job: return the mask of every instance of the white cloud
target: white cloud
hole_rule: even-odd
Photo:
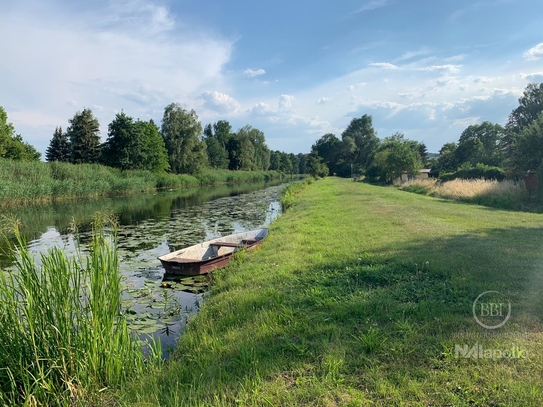
[[[357,14],[362,12],[374,10],[385,6],[388,4],[388,0],[372,0],[365,4],[361,7],[353,11],[351,14]]]
[[[524,53],[523,55],[526,60],[532,61],[537,60],[541,58],[543,58],[543,43],[539,43],[539,44],[535,46],[529,50]]]
[[[462,65],[457,65],[448,64],[444,65],[435,65],[422,68],[420,68],[420,70],[427,71],[437,71],[451,73],[457,73],[459,72]]]
[[[532,82],[543,82],[543,72],[533,72],[535,73],[526,74],[522,73],[520,74],[521,78],[526,79]]]
[[[279,103],[279,108],[283,110],[289,110],[292,108],[294,99],[295,99],[294,96],[284,94],[280,96]]]
[[[252,78],[263,75],[267,72],[265,70],[260,68],[260,69],[253,70],[253,69],[248,68],[243,72],[244,74],[244,75],[250,78]]]
[[[318,99],[317,99],[316,103],[320,105],[323,104],[325,104],[331,100],[331,99],[326,97],[322,97]]]
[[[398,61],[402,61],[412,59],[418,56],[422,56],[427,55],[429,54],[429,50],[425,49],[420,49],[422,50],[414,51],[408,51],[398,58]]]
[[[227,94],[222,93],[215,91],[211,92],[203,92],[201,96],[204,100],[204,104],[203,107],[212,110],[222,113],[229,113],[234,114],[239,111],[240,107],[240,103],[238,101]]]
[[[366,86],[368,84],[365,82],[361,82],[354,85],[350,85],[348,88],[348,90],[352,92],[359,88]]]
[[[378,63],[370,63],[369,65],[370,67],[374,67],[384,69],[396,70],[400,68],[399,67],[393,64],[384,62],[380,62]]]
[[[36,128],[36,120],[30,120],[32,112],[41,111],[44,116],[65,118],[51,125],[51,135],[57,125],[65,126],[77,109],[90,106],[103,126],[113,119],[114,111],[124,109],[130,116],[161,118],[164,107],[173,101],[192,106],[196,106],[204,90],[221,86],[223,67],[230,59],[233,42],[214,37],[202,30],[177,24],[169,9],[150,0],[105,1],[95,8],[92,3],[78,3],[78,7],[68,8],[59,1],[52,0],[46,4],[35,1],[31,9],[23,2],[14,3],[6,13],[0,13],[0,47],[2,51],[2,62],[0,66],[0,87],[2,91],[2,102],[10,114],[18,111],[21,119],[16,130],[25,137],[34,135],[41,140],[35,146],[43,152],[50,139],[50,133]],[[24,101],[20,95],[32,95],[32,101]]]

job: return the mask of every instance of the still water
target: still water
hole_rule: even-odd
[[[166,356],[175,343],[176,339],[183,330],[188,317],[197,311],[208,283],[205,276],[191,277],[171,281],[164,277],[164,271],[157,257],[163,254],[216,237],[267,226],[280,214],[279,197],[282,185],[268,183],[232,186],[205,187],[192,190],[175,190],[158,193],[70,202],[16,210],[3,214],[20,220],[30,250],[39,262],[39,255],[54,246],[61,247],[69,255],[79,251],[85,253],[90,237],[90,224],[95,211],[105,211],[116,216],[119,222],[118,239],[119,263],[125,289],[123,294],[124,304],[132,330],[143,338],[149,335],[160,338]],[[8,271],[11,266],[8,259],[0,249],[0,265]],[[73,235],[71,224],[78,224],[78,239]]]

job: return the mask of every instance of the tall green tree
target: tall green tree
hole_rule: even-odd
[[[33,146],[25,142],[24,141],[21,136],[15,133],[15,129],[12,123],[8,123],[8,116],[4,109],[0,105],[0,158],[12,159],[12,160],[35,161],[40,160],[41,154]]]
[[[515,139],[512,150],[511,161],[512,168],[516,171],[516,176],[523,176],[528,170],[537,171],[543,171],[543,114],[540,114],[531,124],[523,128]]]
[[[143,144],[145,160],[142,167],[143,168],[153,172],[160,173],[170,169],[167,152],[164,140],[160,135],[158,126],[152,120],[148,121],[143,121],[137,120],[134,125],[136,133],[143,135]]]
[[[207,159],[206,144],[202,138],[202,127],[194,110],[188,111],[184,109],[177,103],[172,103],[165,108],[161,129],[161,134],[165,142],[171,171],[175,173],[187,173],[192,174],[197,172],[207,166],[208,158]]]
[[[331,133],[327,133],[318,140],[312,146],[311,151],[314,152],[321,157],[329,169],[330,173],[329,175],[333,175],[337,171],[337,167],[339,163],[341,152],[342,154],[342,142],[335,135]]]
[[[140,129],[136,127],[132,118],[121,111],[108,126],[108,137],[102,148],[102,161],[107,165],[125,170],[140,169],[144,168],[145,159],[144,136]]]
[[[380,142],[376,135],[375,131],[372,124],[372,117],[366,114],[359,118],[353,119],[342,134],[343,150],[343,155],[346,161],[355,165],[364,171],[368,168],[379,146]]]
[[[69,140],[67,134],[62,132],[62,127],[56,127],[52,138],[48,147],[46,151],[46,160],[49,162],[59,161],[60,162],[70,162],[71,160],[70,154],[71,148]]]
[[[374,161],[374,165],[380,169],[384,177],[387,182],[391,181],[397,178],[405,171],[410,175],[415,176],[422,166],[422,160],[419,151],[418,146],[410,140],[405,140],[402,134],[397,134],[392,137],[384,140],[383,146],[381,150],[375,154]]]
[[[77,112],[72,119],[69,120],[69,126],[66,132],[67,136],[70,141],[71,149],[71,161],[76,164],[87,163],[94,163],[99,162],[101,157],[99,129],[99,123],[90,109],[85,109],[81,112]]]
[[[512,130],[517,133],[537,120],[539,115],[543,113],[543,83],[538,84],[534,83],[529,83],[524,91],[522,96],[519,99],[519,105],[510,115],[506,127],[508,130]]]
[[[215,168],[223,169],[227,169],[229,164],[228,153],[226,147],[229,137],[225,139],[226,141],[224,145],[222,141],[222,134],[220,139],[218,133],[214,133],[214,128],[216,128],[216,122],[214,126],[210,124],[206,125],[204,129],[204,139],[207,147],[207,151],[209,163],[210,167]]]
[[[480,163],[493,166],[501,166],[503,160],[502,147],[503,139],[505,135],[505,129],[500,125],[485,121],[484,123],[468,126],[461,134],[458,145],[457,157],[460,165],[469,161],[473,165]],[[480,144],[474,141],[475,140],[480,141]]]

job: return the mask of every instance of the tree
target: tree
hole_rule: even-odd
[[[299,174],[299,160],[298,156],[292,153],[289,154],[289,160],[290,158],[292,168],[291,173],[292,174]]]
[[[457,146],[455,142],[451,142],[443,145],[439,152],[439,157],[436,164],[435,168],[432,169],[439,172],[452,172],[456,171],[459,166],[455,153]]]
[[[223,145],[219,138],[217,133],[214,134],[213,130],[216,124],[213,126],[210,124],[206,125],[204,129],[204,139],[206,144],[209,164],[213,168],[220,168],[227,169],[229,164],[228,153],[226,148],[226,144]]]
[[[518,133],[523,129],[536,121],[539,115],[543,113],[543,84],[529,83],[523,93],[523,96],[519,100],[519,106],[510,115],[506,127],[508,130],[512,130],[516,133]]]
[[[348,162],[354,164],[364,171],[368,168],[379,145],[379,140],[372,125],[372,117],[369,115],[363,115],[361,118],[352,120],[349,125],[342,134],[343,150],[343,157]]]
[[[323,161],[322,157],[318,156],[315,152],[308,155],[306,163],[307,169],[307,173],[316,178],[323,178],[327,176],[329,172],[329,169]]]
[[[100,159],[100,147],[99,124],[98,120],[94,117],[91,109],[85,109],[81,112],[77,112],[72,119],[69,120],[70,125],[67,129],[66,133],[71,145],[71,161],[76,164],[87,163],[97,163]]]
[[[168,160],[167,152],[164,140],[159,133],[159,129],[151,119],[149,122],[137,120],[134,125],[137,134],[142,134],[143,138],[143,144],[145,160],[143,164],[143,168],[153,172],[160,173],[169,170],[170,166]]]
[[[397,178],[405,171],[410,175],[415,175],[422,166],[422,160],[420,154],[420,143],[412,140],[405,139],[403,134],[396,133],[392,136],[384,139],[380,149],[374,156],[373,166],[377,167],[383,179],[388,182]]]
[[[144,168],[145,159],[144,136],[142,132],[137,129],[132,118],[121,111],[108,126],[108,137],[102,148],[102,161],[109,166],[119,168],[123,171],[125,170],[140,169]]]
[[[7,123],[7,114],[4,109],[0,105],[0,158],[12,159],[12,160],[35,161],[40,159],[41,155],[33,146],[25,142],[20,135],[15,134],[15,129],[12,123]]]
[[[194,110],[188,111],[184,109],[177,103],[172,103],[165,108],[161,130],[161,134],[165,142],[171,171],[174,173],[187,173],[192,174],[197,172],[206,166],[208,161],[206,149],[206,144],[202,139],[202,127]]]
[[[516,175],[521,176],[529,170],[543,170],[543,114],[540,114],[534,122],[524,128],[517,137],[512,147],[513,153],[511,159],[511,163]]]
[[[298,173],[301,174],[306,174],[307,172],[306,164],[307,160],[307,154],[300,153],[298,154],[299,166]]]
[[[62,132],[62,127],[56,127],[52,138],[48,147],[46,151],[46,160],[49,162],[57,161],[62,162],[70,162],[71,160],[70,154],[71,148],[69,140],[67,134]]]
[[[473,166],[478,163],[482,163],[486,165],[497,166],[501,166],[503,160],[502,147],[502,143],[505,133],[505,129],[500,125],[486,121],[480,124],[468,126],[461,134],[458,145],[458,154],[462,155],[465,157],[458,156],[458,160],[460,165],[466,162],[471,162]],[[480,144],[473,141],[474,140],[479,140]]]
[[[333,175],[336,171],[337,166],[340,153],[342,149],[342,143],[334,134],[328,133],[323,136],[312,146],[311,151],[314,152],[321,157],[329,169],[330,173],[329,175]]]

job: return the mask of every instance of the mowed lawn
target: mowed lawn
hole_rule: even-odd
[[[174,355],[162,370],[123,389],[122,399],[125,404],[156,406],[543,406],[543,215],[505,211],[443,200],[331,177],[307,186],[292,207],[271,226],[271,233],[260,250],[247,254],[231,267],[216,273],[215,285],[200,313],[191,321]],[[511,302],[511,316],[503,327],[491,330],[479,326],[472,315],[473,301],[485,291],[497,291]],[[477,344],[486,349],[522,349],[521,358],[467,358],[455,352],[455,345],[472,347]]]

